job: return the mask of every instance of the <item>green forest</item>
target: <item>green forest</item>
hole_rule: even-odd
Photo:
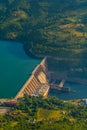
[[[22,42],[26,51],[27,54],[30,54],[38,56],[55,56],[59,57],[78,58],[86,58],[87,56],[87,43],[86,45],[87,39],[87,1],[85,0],[4,0],[0,0],[0,39],[13,40]]]
[[[68,101],[65,102],[55,97],[49,97],[44,99],[41,97],[33,97],[26,95],[25,96],[25,97],[19,100],[19,101],[16,106],[10,108],[10,110],[4,115],[0,115],[0,130],[59,130],[87,130],[87,109],[80,100],[76,100]]]
[[[20,42],[22,43],[25,51],[29,56],[40,57],[49,56],[47,57],[55,58],[53,57],[64,59],[60,61],[56,60],[52,64],[52,60],[50,61],[51,63],[50,63],[53,68],[56,68],[56,71],[62,70],[62,71],[66,70],[68,76],[73,77],[85,78],[86,80],[87,74],[87,59],[86,61],[87,55],[87,0],[4,0],[0,0],[0,40],[10,40]],[[63,66],[64,63],[66,67]],[[68,70],[67,72],[67,68],[69,68]],[[56,65],[53,64],[56,63]]]

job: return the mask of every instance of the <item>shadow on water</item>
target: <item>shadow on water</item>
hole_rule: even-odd
[[[55,96],[63,100],[77,99],[80,99],[87,98],[87,86],[85,85],[80,84],[75,82],[67,82],[69,81],[65,82],[64,87],[70,87],[70,92],[68,92],[56,91],[55,89],[51,89],[49,92],[50,97],[51,96]]]

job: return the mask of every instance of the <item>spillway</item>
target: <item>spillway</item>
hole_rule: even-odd
[[[50,86],[49,88],[47,77],[47,71],[46,62],[46,58],[44,58],[40,64],[36,66],[36,67],[32,73],[32,74],[28,80],[26,82],[21,89],[17,94],[15,98],[16,99],[23,97],[25,94],[32,95],[37,94],[37,95],[41,94],[43,97],[43,95],[47,95],[47,91],[48,93]],[[42,87],[43,85],[43,89]]]

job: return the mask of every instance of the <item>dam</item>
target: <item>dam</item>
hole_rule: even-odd
[[[38,64],[33,71],[31,75],[19,91],[15,97],[15,99],[21,98],[22,97],[26,94],[33,96],[41,96],[46,97],[48,94],[49,92],[49,95],[53,96],[57,96],[58,98],[66,100],[70,99],[81,98],[86,98],[87,93],[86,95],[87,86],[86,88],[87,82],[87,80],[85,80],[77,78],[71,78],[65,73],[63,72],[65,71],[55,71],[51,69],[49,69],[50,67],[48,66],[52,66],[52,64],[48,65],[49,64],[49,60],[48,57],[46,57],[41,61],[42,62]],[[56,81],[58,82],[56,85]],[[55,61],[54,64],[55,66]]]
[[[40,64],[36,66],[36,67],[32,73],[30,77],[26,82],[21,89],[17,94],[15,97],[15,99],[17,99],[24,96],[25,94],[37,96],[41,95],[42,96],[46,96],[48,94],[50,87],[48,83],[47,76],[47,69],[46,62],[46,58],[44,58]]]
[[[87,74],[85,70],[83,74],[83,76],[81,70],[80,73],[76,72],[73,76],[70,76],[70,67],[74,68],[73,69],[73,71],[76,67],[75,65],[82,67],[84,63],[85,68],[86,66],[87,68],[87,62],[85,59],[84,62],[83,62],[76,64],[78,60],[74,60],[76,61],[72,63],[72,59],[69,61],[62,59],[64,60],[58,59],[60,60],[55,60],[55,56],[54,58],[50,57],[44,58],[41,62],[41,59],[34,59],[30,57],[27,56],[23,50],[22,44],[13,42],[1,41],[0,44],[0,88],[0,98],[13,98],[15,97],[16,99],[21,97],[25,94],[36,95],[42,95],[44,96],[48,94],[49,84],[51,84],[53,83],[53,87],[58,86],[58,85],[63,79],[65,80],[64,87],[70,87],[73,92],[67,93],[60,93],[60,95],[56,89],[54,93],[54,90],[51,91],[53,96],[56,96],[61,99],[68,99],[83,98],[87,98],[87,78],[81,78],[82,77],[87,77],[86,74]],[[51,95],[50,92],[49,90],[49,95]],[[36,67],[34,66],[39,65]],[[51,85],[50,90],[52,86],[52,85]],[[25,80],[28,79],[27,81]],[[34,68],[34,72],[33,70]]]

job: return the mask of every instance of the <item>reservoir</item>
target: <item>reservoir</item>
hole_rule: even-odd
[[[23,47],[21,43],[14,42],[0,41],[0,98],[12,98],[16,96],[16,95],[19,91],[26,81],[30,76],[35,67],[41,62],[41,59],[35,59],[30,57],[26,55],[23,49]],[[87,86],[75,83],[65,82],[64,86],[66,87],[70,87],[72,91],[68,93],[60,93],[57,91],[51,91],[50,95],[55,96],[56,96],[61,99],[65,100],[74,99],[87,98]]]
[[[41,60],[39,59],[34,59],[30,57],[28,57],[25,53],[23,49],[23,47],[21,43],[14,42],[0,41],[0,98],[9,98],[14,97],[24,84],[31,74],[33,70],[37,65],[38,64],[39,64]]]

